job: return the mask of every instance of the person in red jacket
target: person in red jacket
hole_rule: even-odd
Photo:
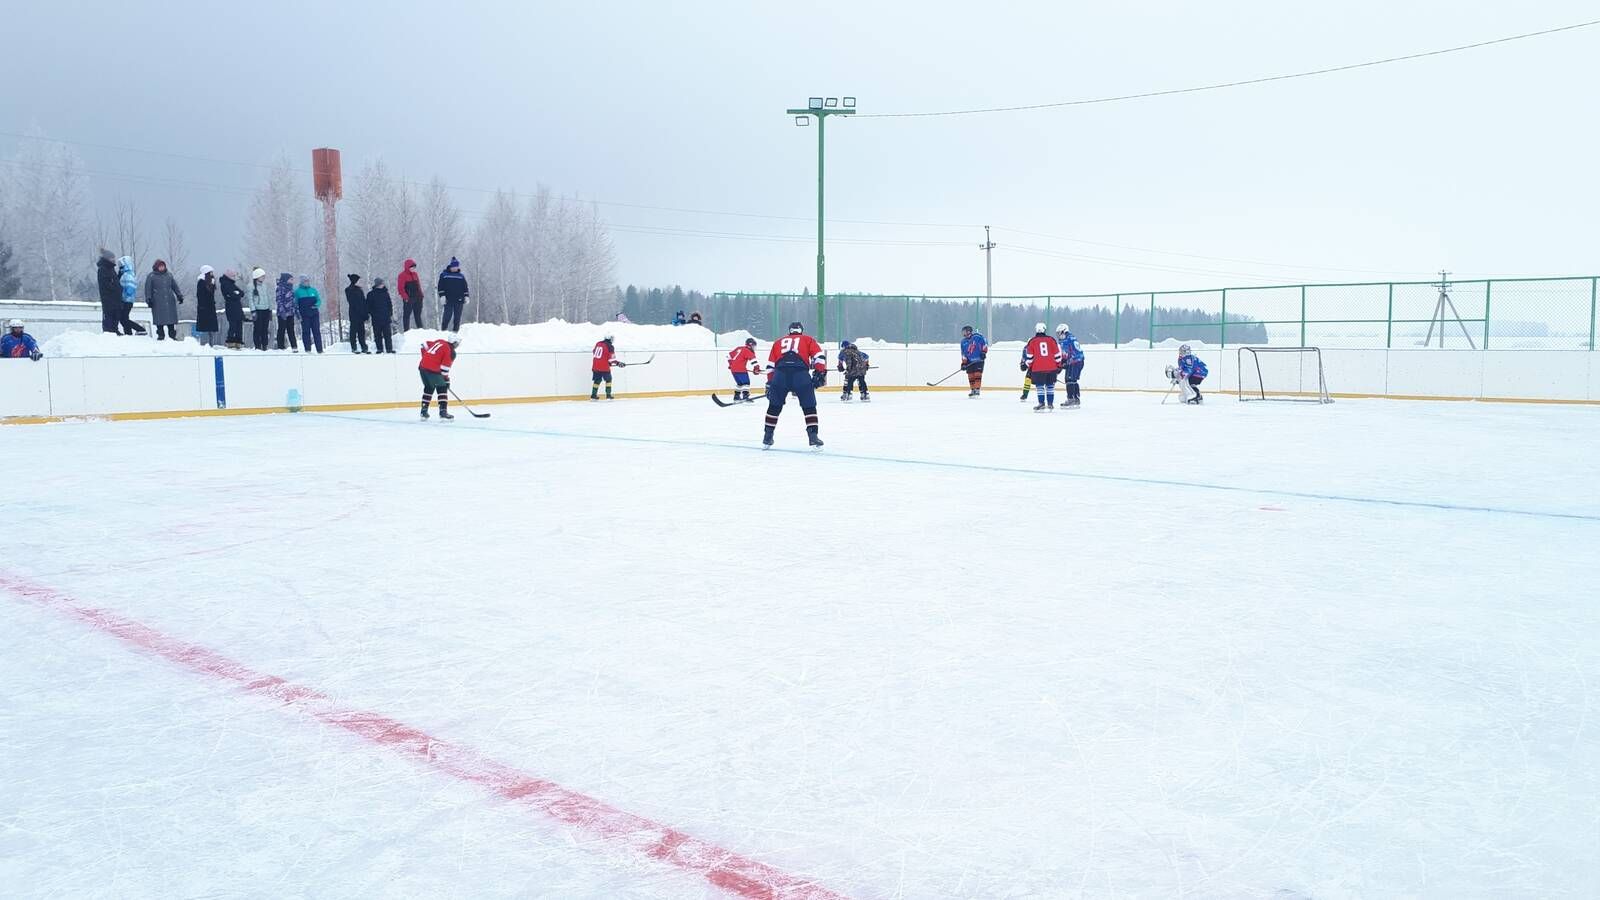
[[[827,358],[815,339],[803,333],[803,325],[799,321],[791,323],[788,335],[775,341],[769,355],[767,397],[769,405],[765,418],[763,446],[769,449],[773,443],[775,428],[788,395],[794,394],[802,407],[810,447],[821,448],[824,444],[818,436],[818,419],[815,390],[826,385]]]
[[[734,400],[750,403],[756,402],[750,397],[750,373],[762,371],[755,353],[757,341],[752,337],[746,339],[743,344],[730,351],[727,357],[730,371],[736,385]]]
[[[598,401],[601,382],[605,383],[605,395],[607,400],[613,400],[612,379],[611,369],[625,367],[625,363],[615,358],[614,338],[613,334],[607,334],[593,348],[591,401]]]
[[[448,393],[451,367],[455,358],[455,351],[460,343],[460,338],[453,335],[449,338],[426,341],[422,344],[419,371],[423,385],[420,416],[423,420],[429,418],[430,394],[436,393],[438,398],[439,418],[443,420],[451,420],[455,417],[448,412]]]
[[[1046,333],[1047,327],[1043,322],[1036,324],[1036,334],[1025,344],[1021,365],[1037,392],[1035,411],[1054,410],[1054,388],[1057,376],[1063,364],[1062,352],[1057,341]]]
[[[423,294],[419,277],[416,271],[417,264],[414,259],[405,259],[403,270],[396,280],[396,289],[403,304],[403,332],[409,330],[414,316],[415,320],[415,327],[422,327]]]

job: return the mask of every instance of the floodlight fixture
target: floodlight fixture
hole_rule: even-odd
[[[826,99],[825,104],[827,108],[834,108],[838,106],[838,98],[830,97]]]
[[[853,109],[856,105],[856,97],[843,97],[843,107]]]
[[[795,116],[795,125],[801,127],[809,126],[811,117],[805,115]]]
[[[810,97],[808,103],[808,107],[811,109],[822,109],[824,105],[824,99],[821,97]]]

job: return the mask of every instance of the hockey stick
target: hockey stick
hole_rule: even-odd
[[[653,354],[643,362],[631,363],[624,362],[619,360],[615,361],[615,365],[619,367],[642,366],[650,364],[653,360],[655,354]]]
[[[935,382],[926,382],[927,386],[938,386],[966,369],[961,368],[939,380]]]
[[[474,411],[454,392],[453,388],[449,388],[450,395],[455,398],[458,404],[470,414],[473,418],[486,419],[491,417],[491,413],[478,413]]]
[[[717,394],[711,394],[711,399],[720,407],[724,408],[743,405],[756,406],[760,404],[749,403],[741,400],[736,400],[731,402],[722,400]]]

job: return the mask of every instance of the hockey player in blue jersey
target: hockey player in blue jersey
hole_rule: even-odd
[[[989,348],[984,335],[974,330],[973,326],[967,325],[962,328],[962,339],[960,343],[961,361],[961,370],[967,374],[969,385],[969,397],[980,397],[985,360]]]
[[[1056,331],[1057,341],[1063,357],[1063,375],[1065,379],[1067,396],[1064,407],[1068,408],[1079,407],[1080,401],[1079,379],[1085,363],[1085,353],[1066,323],[1058,324]]]
[[[1204,401],[1198,388],[1208,373],[1206,365],[1192,353],[1190,345],[1184,343],[1179,349],[1177,369],[1179,384],[1183,393],[1183,402],[1198,405]]]

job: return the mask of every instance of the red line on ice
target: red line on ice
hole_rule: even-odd
[[[247,692],[269,697],[325,723],[331,724],[508,800],[526,804],[563,823],[602,838],[617,847],[700,876],[714,886],[749,900],[842,900],[843,896],[811,881],[696,838],[674,828],[621,810],[603,801],[495,761],[467,747],[441,739],[381,714],[343,707],[321,691],[258,672],[215,651],[186,642],[109,611],[86,606],[50,588],[0,572],[0,589],[79,621],[135,647],[197,672],[233,684]]]

